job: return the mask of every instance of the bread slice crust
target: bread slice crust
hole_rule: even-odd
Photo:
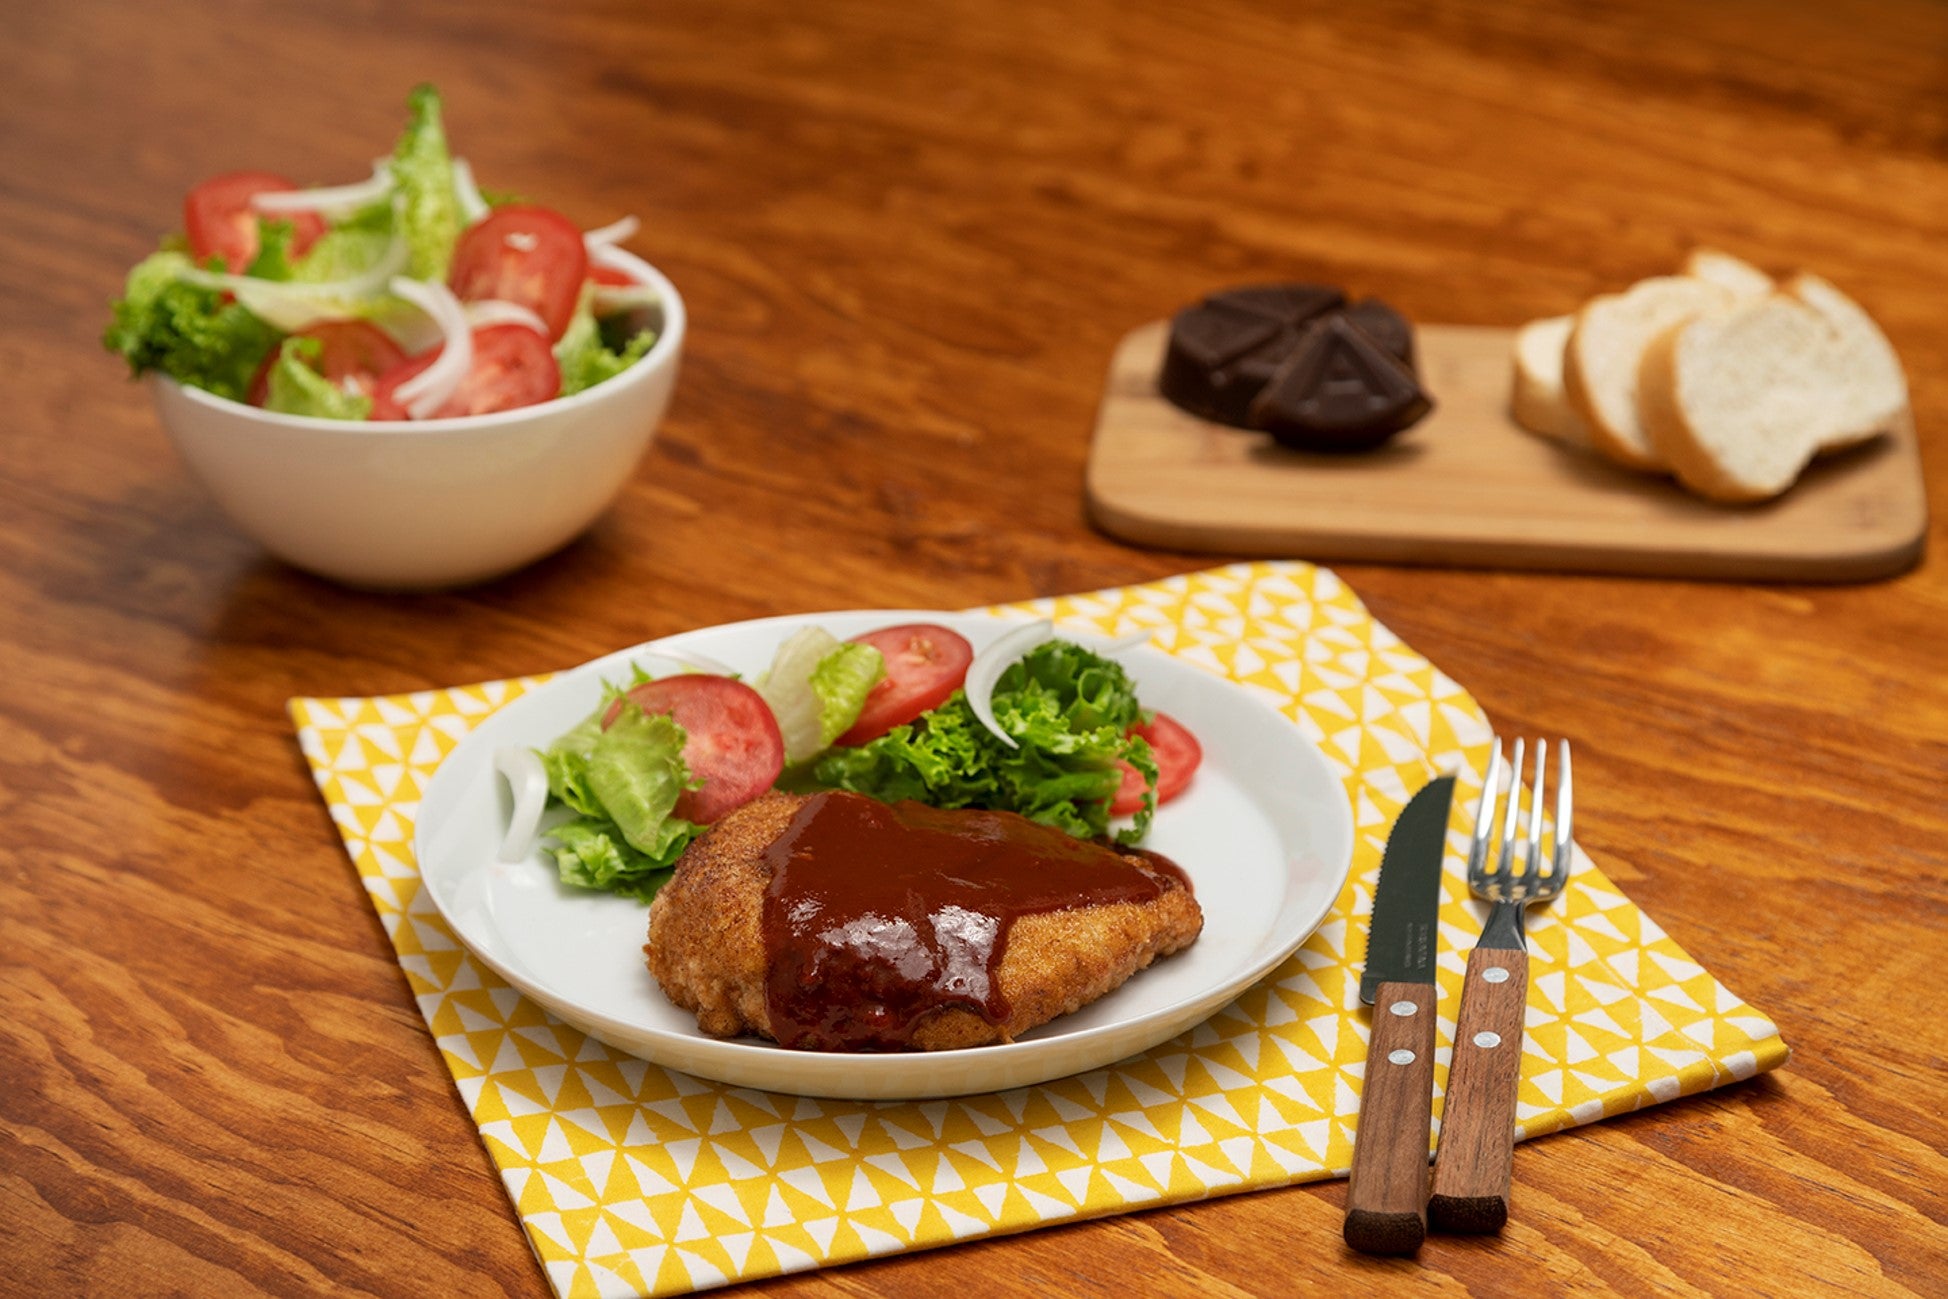
[[[1567,401],[1587,428],[1591,447],[1620,465],[1651,472],[1666,471],[1670,467],[1645,430],[1639,411],[1638,376],[1644,350],[1664,331],[1699,316],[1725,310],[1737,304],[1738,296],[1720,284],[1687,276],[1661,276],[1639,281],[1623,293],[1596,296],[1577,313],[1564,356],[1564,390]]]

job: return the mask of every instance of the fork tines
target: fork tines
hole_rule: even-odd
[[[1525,741],[1517,737],[1509,770],[1509,787],[1502,811],[1498,850],[1490,863],[1490,838],[1502,782],[1503,756],[1500,738],[1495,739],[1474,828],[1469,861],[1469,883],[1476,892],[1506,900],[1558,890],[1570,867],[1572,836],[1572,767],[1569,741],[1560,741],[1553,816],[1554,840],[1551,867],[1545,874],[1539,870],[1543,840],[1543,813],[1547,740],[1535,740],[1527,825],[1520,825]],[[1515,871],[1519,853],[1521,870]]]

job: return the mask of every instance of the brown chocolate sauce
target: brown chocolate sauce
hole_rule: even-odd
[[[896,1050],[910,1047],[913,1031],[927,1014],[945,1007],[961,1007],[999,1024],[1010,1012],[995,979],[1014,922],[1021,915],[1118,902],[1149,902],[1170,887],[1191,887],[1182,870],[1158,854],[1141,852],[1142,867],[1102,844],[1083,841],[1011,813],[937,809],[909,801],[892,806],[854,793],[834,791],[811,795],[764,854],[770,878],[762,915],[768,966],[767,1003],[773,1037],[787,1047],[820,1050]]]

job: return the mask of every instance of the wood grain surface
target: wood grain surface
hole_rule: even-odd
[[[1416,329],[1416,370],[1437,404],[1422,421],[1366,455],[1306,454],[1279,447],[1268,436],[1203,420],[1176,407],[1157,390],[1169,324],[1159,320],[1133,330],[1115,347],[1090,447],[1084,491],[1091,518],[1109,534],[1139,544],[1209,552],[1485,567],[1754,580],[1861,581],[1898,575],[1920,560],[1929,516],[1911,419],[1887,435],[1812,464],[1788,494],[1762,505],[1729,506],[1692,496],[1667,477],[1637,472],[1526,433],[1509,416],[1511,329],[1427,324]]]
[[[646,637],[758,614],[856,605],[966,606],[1158,577],[1210,560],[1112,543],[1086,525],[1081,489],[1091,418],[1115,341],[1214,286],[1259,278],[1323,279],[1384,296],[1417,319],[1508,326],[1670,265],[1695,243],[1826,275],[1871,308],[1908,361],[1930,495],[1947,501],[1948,10],[1923,0],[1299,5],[1068,0],[1028,6],[667,0],[659,5],[66,3],[9,5],[0,58],[0,783],[0,1294],[546,1294],[545,1284],[300,759],[282,709],[291,694],[399,691],[556,668]],[[1339,1240],[1343,1183],[1220,1199],[772,1282],[765,1295],[1943,1294],[1948,1270],[1948,1039],[1935,998],[1948,930],[1948,594],[1939,521],[1921,567],[1882,585],[1785,587],[1343,566],[1374,613],[1476,694],[1501,730],[1574,738],[1582,844],[1678,942],[1781,1026],[1795,1058],[1776,1075],[1522,1146],[1514,1157],[1514,1218],[1501,1238],[1432,1238],[1413,1261],[1356,1257]],[[516,577],[455,594],[389,598],[340,590],[271,563],[226,525],[169,452],[145,399],[96,343],[121,273],[174,224],[185,187],[218,170],[270,166],[312,182],[359,177],[398,129],[404,90],[425,78],[447,90],[453,134],[486,183],[544,199],[589,226],[638,212],[637,247],[683,287],[694,326],[672,415],[622,500],[580,543]]]

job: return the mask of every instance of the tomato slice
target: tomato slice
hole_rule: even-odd
[[[508,323],[472,331],[474,358],[470,371],[432,419],[492,413],[537,404],[557,397],[561,386],[559,367],[548,342],[531,328]],[[399,385],[428,368],[440,354],[438,348],[397,364],[380,376],[374,388],[372,420],[408,418],[404,406],[395,395]]]
[[[200,264],[212,256],[220,257],[228,271],[242,274],[259,251],[258,213],[250,207],[250,199],[261,193],[295,191],[299,186],[275,173],[244,171],[223,174],[202,182],[187,194],[184,209],[185,229],[194,257]],[[296,213],[287,218],[294,226],[293,251],[302,254],[326,231],[325,223],[315,212]]]
[[[684,792],[675,805],[675,815],[700,824],[707,824],[766,792],[783,772],[784,744],[772,710],[752,687],[726,677],[699,674],[674,676],[637,685],[627,695],[649,714],[668,714],[687,734],[683,757],[693,777],[703,782],[699,789]],[[603,717],[604,728],[613,723],[623,704],[619,698]]]
[[[472,301],[495,299],[509,301],[533,310],[546,323],[550,338],[558,341],[570,322],[588,270],[588,257],[580,230],[560,214],[548,209],[529,205],[509,205],[494,210],[462,235],[456,248],[448,281],[459,298]]]
[[[835,742],[840,745],[860,745],[945,702],[962,685],[974,651],[967,640],[951,630],[934,624],[907,624],[880,629],[851,638],[854,642],[873,646],[885,657],[887,676],[873,687],[855,724]]]
[[[348,320],[320,322],[298,332],[294,337],[316,339],[323,347],[314,367],[327,379],[347,390],[371,396],[383,375],[408,361],[405,351],[387,333],[367,321]],[[273,349],[253,378],[247,398],[252,405],[262,405],[267,396],[269,374],[280,349]]]
[[[1203,757],[1201,746],[1192,734],[1168,715],[1157,712],[1149,724],[1131,728],[1130,734],[1143,737],[1151,744],[1158,766],[1157,803],[1161,806],[1181,794],[1189,784]],[[1112,815],[1131,815],[1141,810],[1147,785],[1144,778],[1132,764],[1118,761],[1123,773],[1123,781],[1110,805]]]
[[[634,287],[639,282],[628,274],[611,266],[592,265],[589,272],[589,279],[596,284],[609,287]]]

